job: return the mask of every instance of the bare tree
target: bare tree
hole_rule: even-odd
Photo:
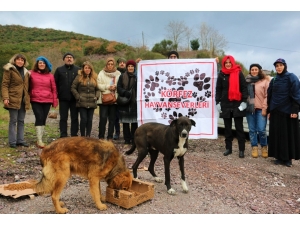
[[[227,46],[227,42],[224,36],[219,33],[218,31],[213,28],[209,26],[205,23],[202,23],[199,30],[199,39],[200,47],[201,49],[209,51],[211,55],[211,57],[215,57],[215,56],[219,55],[219,53],[223,51],[223,49]]]
[[[177,51],[180,42],[184,40],[185,37],[186,39],[186,35],[188,28],[185,23],[184,21],[170,21],[166,27],[167,35],[167,39],[172,40],[173,43],[176,47],[175,51],[176,49]]]

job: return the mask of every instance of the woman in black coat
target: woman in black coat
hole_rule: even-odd
[[[300,134],[298,116],[300,101],[300,83],[298,77],[294,74],[287,71],[287,65],[285,59],[279,58],[273,64],[276,71],[276,76],[271,81],[268,90],[268,109],[267,109],[269,120],[269,143],[268,156],[277,159],[273,162],[277,165],[282,164],[288,167],[292,167],[292,159],[296,160],[300,160],[300,144],[299,140]]]
[[[118,105],[120,123],[123,123],[123,134],[125,142],[125,144],[130,144],[134,137],[135,130],[136,130],[138,126],[137,119],[137,103],[136,99],[137,87],[137,78],[135,74],[135,72],[136,64],[134,60],[128,60],[126,64],[126,70],[119,78],[117,86],[117,91],[119,95],[123,97],[125,96],[129,98],[131,97],[130,101],[127,105],[123,106]],[[132,89],[132,91],[131,92],[128,90]]]
[[[226,156],[232,153],[232,143],[233,139],[232,128],[232,119],[234,119],[239,148],[239,157],[244,159],[245,143],[245,137],[243,125],[243,119],[246,115],[246,111],[245,111],[247,104],[246,105],[248,95],[247,88],[247,84],[244,76],[241,70],[240,66],[235,63],[235,60],[232,56],[228,55],[222,59],[222,68],[218,75],[216,87],[216,97],[215,97],[217,108],[220,114],[220,118],[223,118],[225,127],[225,138],[226,150],[222,155]]]

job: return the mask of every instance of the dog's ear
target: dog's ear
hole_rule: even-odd
[[[195,126],[196,126],[196,124],[194,120],[190,119],[192,125]]]
[[[177,122],[177,119],[176,119],[172,121],[170,125],[170,127],[176,126]]]

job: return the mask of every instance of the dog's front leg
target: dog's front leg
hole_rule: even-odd
[[[100,185],[100,179],[99,179],[95,177],[91,177],[89,180],[90,188],[90,192],[96,205],[99,210],[107,210],[107,206],[101,202],[101,198]]]
[[[184,164],[184,156],[180,156],[182,157],[178,157],[180,170],[181,172],[181,183],[183,190],[183,192],[187,193],[188,192],[188,188],[186,183],[185,180]]]
[[[172,195],[173,195],[177,192],[171,187],[170,180],[170,159],[164,156],[164,160],[165,174],[165,184],[167,187],[167,192]]]

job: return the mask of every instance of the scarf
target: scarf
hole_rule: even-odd
[[[241,71],[241,67],[237,64],[236,64],[234,59],[232,56],[228,55],[229,56],[225,56],[222,60],[222,68],[221,70],[225,75],[229,75],[229,86],[228,97],[229,101],[233,101],[235,100],[239,101],[242,99],[242,95],[240,91],[239,76],[239,72]],[[233,66],[229,69],[225,68],[225,61],[229,58],[232,65]]]
[[[254,101],[255,97],[255,83],[260,80],[259,76],[253,76],[249,74],[246,78],[248,94],[249,94],[247,101],[247,107],[246,111],[249,112],[254,113],[255,111]]]
[[[116,71],[117,69],[115,66],[116,64],[115,59],[111,57],[110,57],[106,60],[106,64],[104,68],[103,69],[105,72],[112,73]],[[111,70],[107,68],[108,61],[109,63],[111,60],[114,64],[114,67]]]

